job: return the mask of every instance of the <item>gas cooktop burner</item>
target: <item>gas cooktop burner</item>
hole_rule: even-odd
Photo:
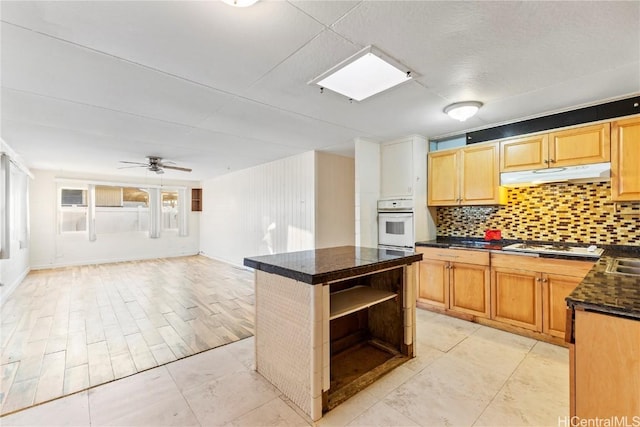
[[[589,257],[598,257],[603,254],[603,249],[594,246],[584,247],[571,246],[566,244],[547,244],[525,243],[517,243],[503,247],[503,250],[508,250],[535,253],[553,253]]]

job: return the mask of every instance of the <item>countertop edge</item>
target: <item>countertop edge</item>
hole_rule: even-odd
[[[423,255],[419,253],[411,253],[411,254],[400,258],[378,261],[371,264],[340,269],[338,270],[314,274],[310,274],[285,267],[267,263],[249,258],[244,258],[243,264],[248,267],[261,271],[282,276],[311,285],[316,285],[356,276],[358,276],[398,266],[409,265],[422,260]]]

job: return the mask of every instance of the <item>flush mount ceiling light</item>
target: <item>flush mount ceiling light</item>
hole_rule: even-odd
[[[316,85],[334,91],[356,101],[360,101],[410,80],[416,75],[406,67],[372,46],[367,47],[307,83]]]
[[[225,3],[236,7],[247,7],[252,5],[256,3],[258,0],[221,0]]]
[[[444,113],[448,114],[452,118],[463,122],[469,118],[475,115],[479,109],[483,104],[477,101],[465,101],[451,104],[444,108]]]

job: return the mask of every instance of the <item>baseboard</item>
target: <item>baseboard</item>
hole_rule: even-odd
[[[70,267],[88,265],[105,264],[122,262],[139,261],[167,258],[173,258],[199,255],[198,252],[178,254],[173,254],[161,256],[140,257],[132,258],[115,258],[91,260],[86,260],[77,262],[65,263],[58,263],[52,264],[31,266],[31,270],[40,270]]]
[[[2,287],[0,294],[0,306],[4,304],[8,297],[13,293],[20,283],[24,280],[31,270],[28,266],[23,273],[19,276],[11,283]]]
[[[253,271],[253,269],[245,266],[244,265],[235,263],[228,260],[209,255],[209,254],[205,253],[201,251],[199,254],[200,255],[210,259],[228,264],[233,266],[247,271]]]

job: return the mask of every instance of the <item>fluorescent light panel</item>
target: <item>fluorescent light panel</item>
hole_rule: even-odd
[[[360,101],[412,79],[412,75],[407,75],[409,70],[374,48],[369,46],[331,69],[310,82],[343,95],[353,100]]]

